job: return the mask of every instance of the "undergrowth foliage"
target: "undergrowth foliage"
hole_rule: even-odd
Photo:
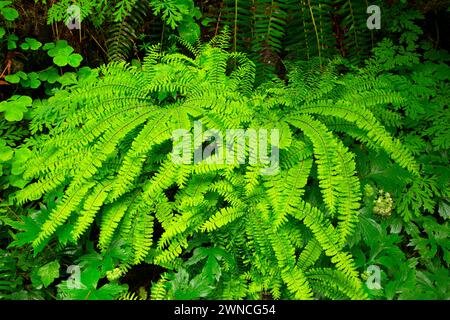
[[[317,59],[291,64],[287,81],[273,80],[254,88],[255,64],[245,55],[228,49],[229,37],[224,31],[207,44],[195,46],[185,43],[190,54],[162,53],[159,46],[152,46],[140,68],[121,62],[99,67],[97,76],[61,90],[39,106],[37,113],[60,109],[59,121],[46,122],[44,117],[35,117],[31,125],[41,133],[26,143],[32,152],[23,176],[32,182],[16,194],[18,205],[41,198],[47,193],[61,188],[65,191],[31,242],[37,251],[62,228],[70,232],[70,241],[76,242],[97,224],[99,230],[97,247],[104,253],[115,240],[122,239],[133,254],[121,264],[124,269],[143,261],[169,268],[182,265],[181,255],[194,243],[201,243],[224,249],[236,259],[236,263],[225,263],[224,268],[239,276],[225,276],[223,286],[237,289],[223,291],[221,298],[240,298],[266,291],[276,298],[311,299],[318,297],[363,299],[368,297],[346,243],[357,225],[361,196],[361,189],[353,153],[349,151],[344,136],[364,143],[367,147],[387,153],[393,161],[414,175],[418,175],[418,168],[411,153],[385,129],[383,124],[390,115],[377,111],[389,104],[402,104],[403,98],[382,81],[372,81],[362,75],[340,76],[341,63],[338,59],[325,64]],[[279,129],[280,169],[276,175],[262,175],[258,164],[214,164],[205,159],[198,164],[178,164],[172,161],[172,131],[183,129],[192,132],[194,120],[200,120],[206,129]],[[153,292],[164,292],[164,283],[158,283]]]
[[[390,18],[387,8],[391,5],[382,1],[346,0],[335,1],[325,0],[316,1],[306,0],[288,0],[270,1],[264,0],[250,1],[224,0],[221,9],[221,15],[220,24],[230,27],[232,34],[232,41],[234,50],[247,52],[257,66],[257,83],[271,78],[277,72],[280,67],[282,57],[286,56],[292,59],[308,60],[318,58],[324,62],[337,55],[344,57],[356,65],[360,64],[370,55],[370,51],[374,46],[375,32],[367,28],[367,9],[369,5],[377,5],[383,8],[383,21]]]

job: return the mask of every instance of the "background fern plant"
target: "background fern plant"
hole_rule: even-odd
[[[271,1],[262,0],[251,3],[247,1],[224,1],[221,23],[230,27],[233,35],[233,46],[234,50],[249,52],[252,59],[257,65],[257,81],[262,82],[270,78],[272,74],[279,73],[282,58],[287,57],[291,59],[309,60],[318,57],[326,62],[330,58],[339,55],[346,58],[354,64],[361,64],[369,55],[376,38],[380,37],[382,31],[376,30],[369,30],[366,23],[368,16],[367,11],[368,5],[379,5],[383,12],[383,22],[390,20],[390,13],[386,10],[389,5],[380,1],[350,0],[339,1],[315,0],[293,1],[289,0]]]
[[[57,36],[59,28],[57,24],[66,24],[75,22],[77,18],[80,23],[80,43],[82,39],[82,34],[87,28],[89,35],[91,27],[96,33],[101,29],[105,30],[100,41],[104,43],[106,48],[104,50],[107,56],[107,61],[120,61],[136,55],[138,49],[137,45],[139,36],[146,27],[158,25],[156,37],[152,35],[158,41],[172,34],[177,34],[189,42],[194,42],[200,37],[200,29],[196,21],[201,15],[193,0],[173,0],[169,1],[151,0],[138,1],[134,0],[117,0],[108,2],[103,0],[83,0],[75,2],[71,0],[61,0],[61,1],[49,3],[41,1],[48,6],[47,17],[47,23],[55,26]],[[101,46],[98,42],[95,38],[95,44]],[[70,8],[76,6],[74,10]]]
[[[158,46],[152,47],[140,68],[123,63],[111,63],[98,69],[99,75],[60,91],[38,108],[60,110],[61,122],[47,123],[40,118],[33,119],[33,126],[49,128],[49,132],[27,142],[33,153],[23,177],[35,180],[16,195],[18,204],[37,199],[57,188],[63,188],[65,193],[31,242],[37,250],[62,227],[70,234],[69,241],[78,241],[94,223],[99,226],[98,246],[104,253],[115,240],[123,239],[132,256],[122,261],[124,268],[145,261],[170,269],[182,266],[181,254],[193,248],[188,244],[207,245],[222,248],[237,259],[235,264],[222,266],[232,275],[241,274],[245,276],[225,276],[222,284],[225,288],[238,285],[244,289],[228,298],[254,297],[267,290],[274,298],[310,299],[316,297],[363,299],[367,297],[346,242],[357,224],[361,192],[354,157],[342,139],[331,128],[338,123],[345,124],[340,131],[365,143],[369,147],[383,150],[399,165],[417,175],[418,169],[410,152],[388,133],[374,113],[391,103],[400,103],[403,99],[383,83],[375,83],[362,76],[340,77],[338,73],[339,60],[324,66],[319,60],[292,65],[287,86],[280,80],[273,80],[254,89],[255,64],[243,54],[227,51],[229,36],[221,34],[207,44],[195,47],[186,43],[189,54],[162,54]],[[280,173],[271,176],[261,175],[261,165],[231,165],[210,163],[207,158],[198,164],[179,164],[172,162],[172,131],[182,129],[193,132],[193,120],[200,120],[206,129],[266,128],[280,130]]]

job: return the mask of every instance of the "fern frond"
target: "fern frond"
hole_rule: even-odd
[[[71,193],[67,193],[60,204],[51,212],[47,221],[43,224],[39,233],[36,238],[33,242],[33,246],[35,248],[43,242],[47,238],[56,231],[56,228],[62,225],[79,205],[83,201],[84,197],[96,183],[90,181],[85,183],[74,189]]]
[[[315,264],[316,261],[320,256],[322,252],[322,249],[318,241],[314,238],[310,240],[309,240],[303,250],[300,254],[298,258],[298,262],[297,264],[298,268],[304,271]]]
[[[338,197],[337,192],[339,183],[335,170],[337,154],[337,145],[335,139],[325,126],[321,123],[308,116],[299,116],[301,117],[289,118],[287,121],[291,124],[300,129],[310,138],[313,144],[318,167],[319,183],[327,209],[333,214],[337,208],[337,201]]]
[[[101,183],[97,184],[93,190],[91,195],[87,197],[83,205],[83,210],[79,215],[74,228],[72,232],[72,237],[76,240],[80,237],[83,232],[91,225],[94,219],[96,214],[102,206],[106,198],[111,187],[111,185],[106,182],[105,184]]]
[[[349,280],[347,276],[340,271],[328,268],[312,268],[305,273],[308,280],[313,280],[322,282],[326,284],[326,286],[316,286],[322,293],[331,298],[337,298],[335,294],[335,290],[343,294],[351,299],[358,300],[362,300],[367,299],[367,294],[363,291],[361,287],[355,286],[354,282]]]
[[[305,105],[302,109],[301,113],[315,113],[337,117],[352,121],[360,128],[367,131],[367,136],[371,138],[379,145],[390,154],[393,159],[400,165],[415,174],[418,174],[418,167],[413,157],[409,151],[404,148],[398,140],[394,140],[390,135],[371,113],[362,106],[354,106],[345,101],[341,101],[335,104],[331,105],[327,102],[314,103],[311,105]]]
[[[109,61],[115,61],[126,60],[129,58],[130,54],[135,47],[135,42],[137,38],[137,30],[144,22],[148,15],[150,8],[150,1],[148,0],[141,1],[131,0],[124,1],[121,1],[117,4],[114,19],[108,31],[109,36],[106,42],[108,51]]]

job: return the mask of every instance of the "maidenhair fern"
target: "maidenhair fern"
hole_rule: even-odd
[[[239,271],[224,277],[224,299],[229,285],[241,288],[239,296],[253,297],[263,291],[270,292],[274,298],[312,299],[318,295],[335,298],[365,298],[366,294],[346,244],[357,223],[361,193],[353,155],[342,140],[328,125],[336,120],[352,124],[345,133],[387,153],[401,166],[416,174],[417,168],[411,154],[386,131],[376,116],[376,109],[402,99],[388,88],[355,75],[344,82],[335,69],[336,63],[325,65],[315,61],[291,66],[288,85],[276,79],[254,89],[255,64],[244,55],[222,49],[227,38],[222,33],[210,43],[191,49],[192,55],[162,54],[158,46],[151,48],[140,69],[124,63],[111,63],[98,69],[100,76],[62,90],[40,107],[59,109],[64,119],[59,123],[45,126],[53,128],[28,144],[34,151],[23,176],[36,179],[17,194],[17,203],[38,199],[56,188],[64,188],[64,194],[32,242],[35,249],[63,226],[71,228],[72,241],[79,239],[95,222],[100,230],[98,246],[104,252],[116,238],[123,239],[132,250],[131,265],[144,261],[167,267],[179,265],[179,258],[186,250],[190,241],[208,242],[239,258],[233,267]],[[204,131],[212,129],[224,132],[228,129],[278,129],[280,141],[272,143],[272,150],[279,150],[278,169],[268,175],[261,163],[213,163],[212,156],[197,163],[180,163],[174,160],[172,133],[181,129],[193,134],[200,121]],[[152,295],[164,297],[164,278],[152,291]],[[244,156],[251,156],[254,150],[243,144]],[[205,143],[206,137],[196,137],[201,142]],[[245,274],[238,279],[230,275]],[[315,267],[320,258],[321,268]]]

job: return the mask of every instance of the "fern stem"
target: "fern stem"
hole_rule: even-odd
[[[308,0],[308,5],[312,20],[312,21],[314,28],[316,37],[318,52],[320,67],[322,67],[322,60],[321,55],[320,42],[317,27],[314,16],[313,11],[312,9],[310,0]]]

